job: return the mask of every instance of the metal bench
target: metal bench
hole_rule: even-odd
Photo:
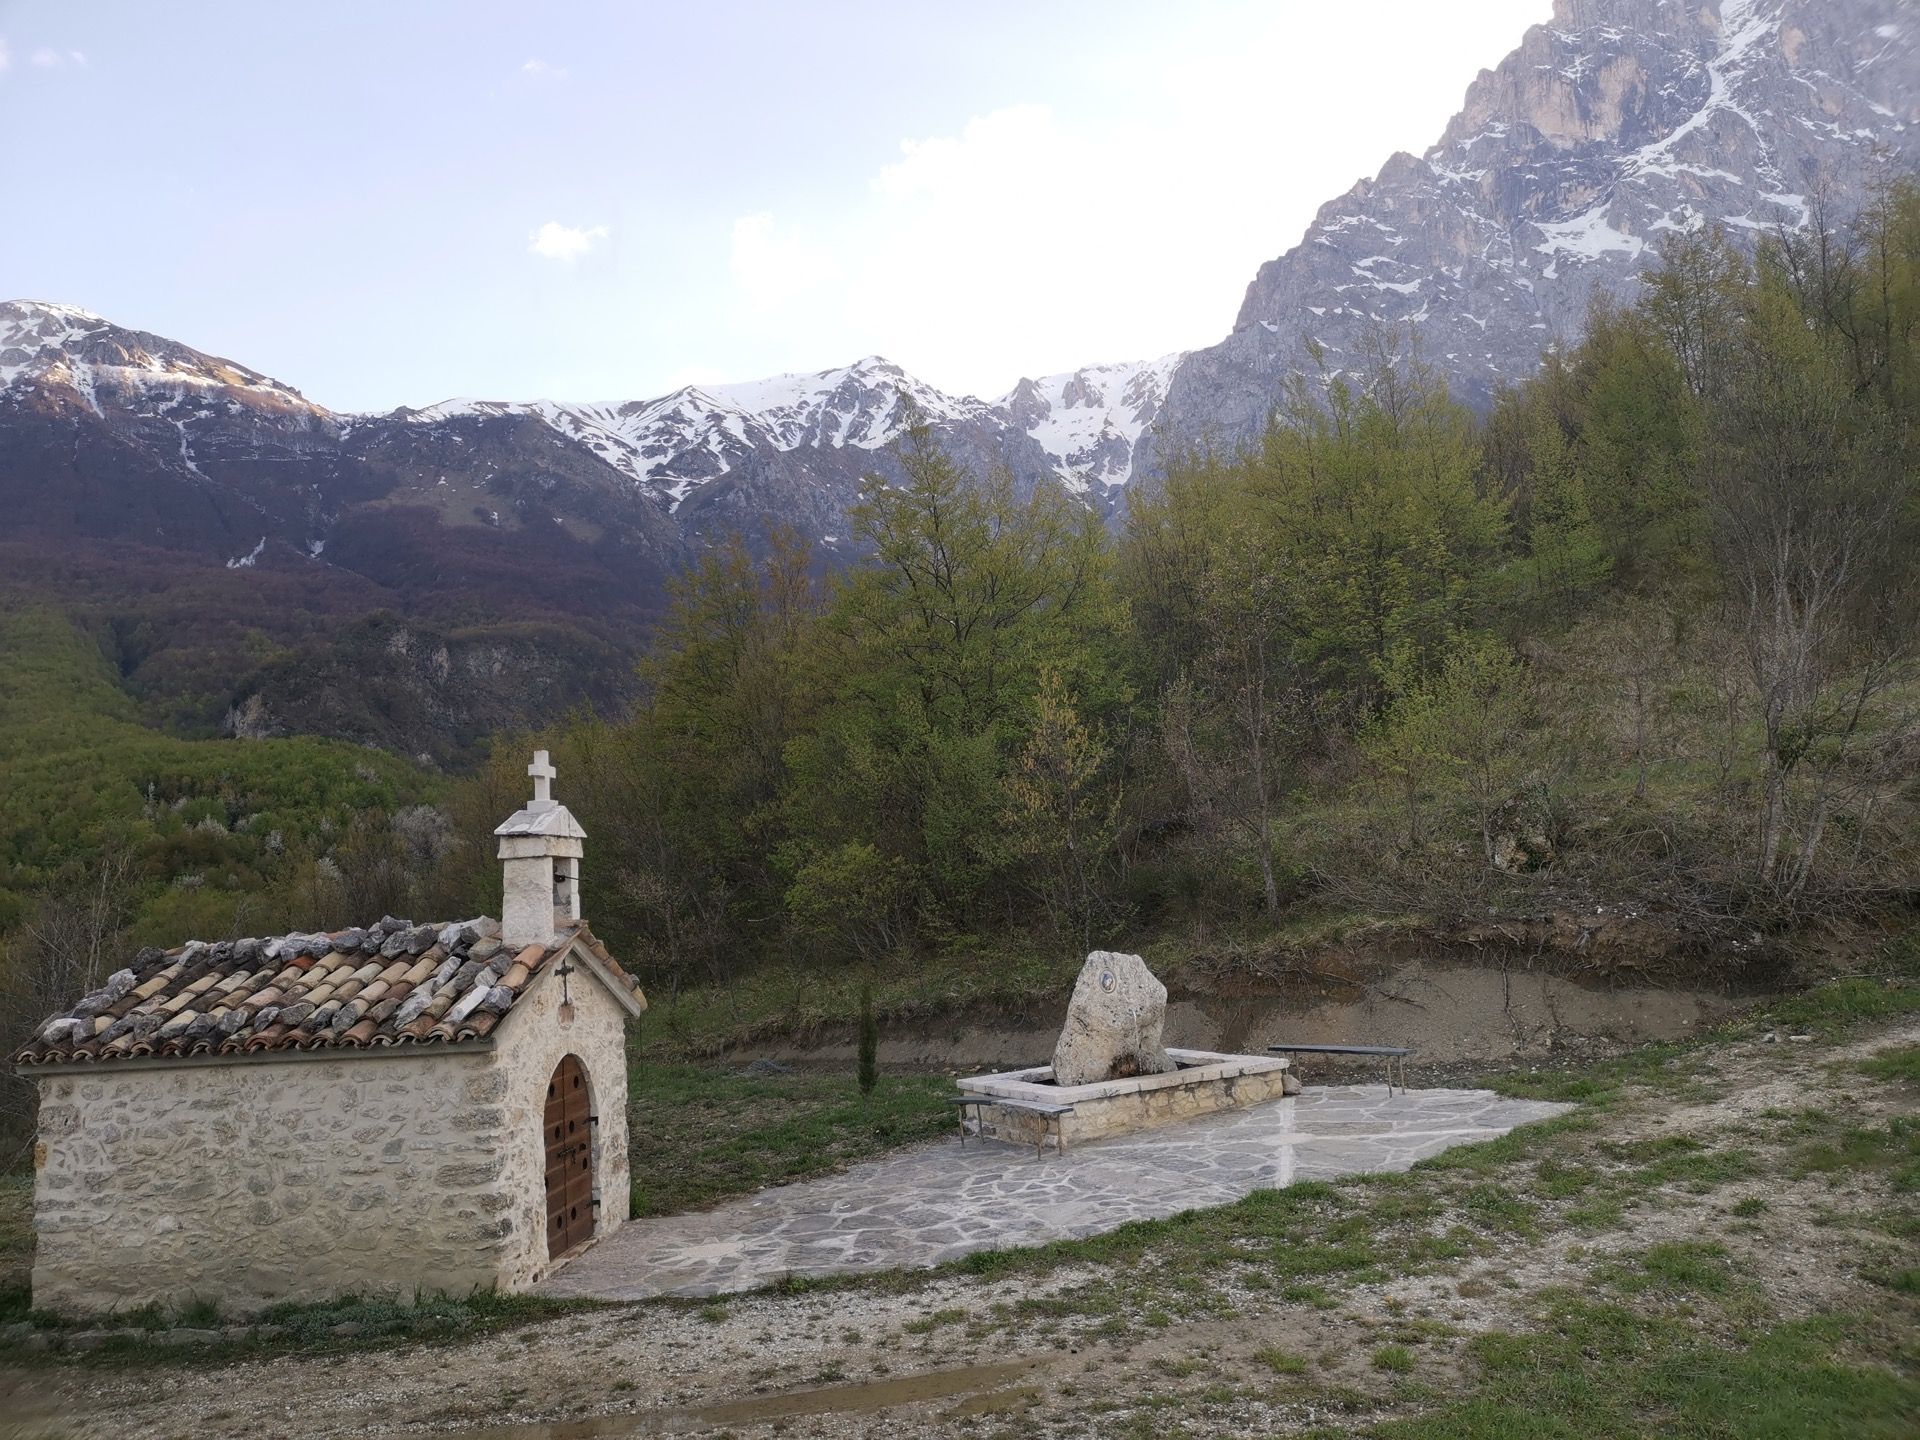
[[[1358,1056],[1379,1058],[1385,1061],[1387,1089],[1390,1098],[1394,1091],[1394,1063],[1399,1060],[1400,1089],[1407,1089],[1407,1060],[1412,1052],[1409,1047],[1347,1044],[1289,1044],[1269,1044],[1268,1051],[1288,1054],[1309,1053]]]
[[[1045,1141],[1050,1130],[1055,1141],[1057,1153],[1065,1154],[1066,1147],[1061,1117],[1074,1112],[1073,1104],[1058,1104],[972,1093],[950,1098],[948,1102],[958,1107],[960,1139],[963,1146],[967,1133],[965,1129],[965,1109],[969,1106],[978,1107],[992,1106],[1038,1114],[1045,1118],[1036,1147],[1036,1159],[1043,1157]]]

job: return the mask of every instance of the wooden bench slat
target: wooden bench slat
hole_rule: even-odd
[[[1410,1047],[1333,1044],[1272,1044],[1265,1048],[1273,1052],[1284,1052],[1404,1056],[1413,1053]]]

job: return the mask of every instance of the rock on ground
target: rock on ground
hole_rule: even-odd
[[[1098,951],[1090,953],[1078,978],[1052,1062],[1055,1084],[1065,1086],[1089,1084],[1130,1076],[1167,1073],[1177,1068],[1166,1052],[1162,1036],[1166,1011],[1167,991],[1138,955]]]

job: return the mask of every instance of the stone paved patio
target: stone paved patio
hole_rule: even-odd
[[[1436,1089],[1396,1092],[1375,1086],[1309,1088],[1303,1095],[1168,1127],[1097,1141],[1037,1160],[1030,1148],[948,1139],[906,1149],[838,1175],[769,1190],[706,1213],[635,1220],[573,1261],[538,1288],[543,1294],[629,1300],[667,1295],[702,1296],[750,1289],[788,1274],[808,1276],[933,1265],[979,1249],[1020,1247],[1111,1230],[1123,1223],[1231,1202],[1257,1189],[1363,1172],[1399,1171],[1457,1144],[1488,1139],[1571,1108],[1560,1104],[1502,1099],[1491,1092]]]

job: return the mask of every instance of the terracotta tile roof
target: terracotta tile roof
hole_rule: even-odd
[[[551,947],[505,948],[494,919],[419,926],[389,917],[368,928],[212,943],[194,941],[172,950],[147,949],[68,1010],[47,1020],[13,1059],[20,1065],[217,1054],[271,1058],[278,1052],[446,1044],[476,1040],[490,1034],[543,968],[577,941],[622,985],[637,987],[583,923],[560,931]]]

